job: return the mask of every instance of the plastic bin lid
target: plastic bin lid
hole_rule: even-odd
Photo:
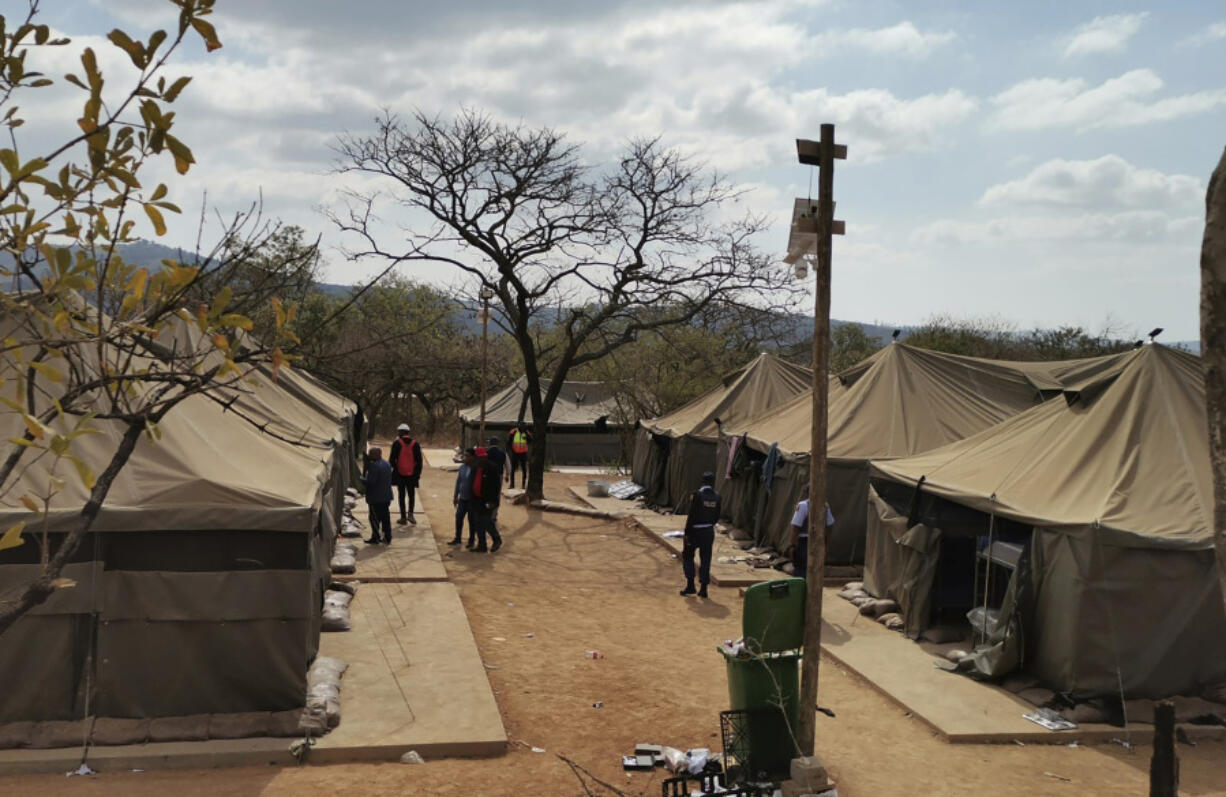
[[[806,582],[801,578],[789,578],[760,583],[747,588],[744,599],[742,622],[742,634],[748,646],[758,652],[777,652],[797,649],[803,646]]]

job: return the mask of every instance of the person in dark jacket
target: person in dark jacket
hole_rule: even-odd
[[[400,516],[399,524],[403,525],[407,523],[416,525],[414,513],[415,507],[415,492],[420,480],[423,464],[423,459],[420,444],[412,437],[409,425],[403,423],[399,425],[397,439],[392,444],[389,459],[393,474],[393,483],[397,487]],[[408,499],[406,516],[406,492]]]
[[[474,452],[475,456],[472,489],[473,496],[469,516],[470,528],[475,527],[478,540],[477,546],[468,548],[475,552],[496,552],[501,546],[501,537],[494,523],[494,518],[500,501],[502,473],[495,461],[490,458],[488,450],[483,447],[477,447]],[[491,539],[492,544],[487,547],[487,536]]]
[[[453,492],[453,503],[456,509],[455,520],[455,535],[448,545],[460,545],[462,541],[464,520],[469,517],[473,500],[472,491],[475,461],[475,449],[469,448],[464,451]],[[475,537],[470,519],[469,542],[468,548],[473,548],[475,544]]]
[[[363,479],[366,491],[365,498],[368,505],[371,530],[371,537],[364,541],[368,544],[379,544],[382,530],[382,543],[391,544],[391,536],[390,506],[392,499],[392,470],[390,464],[382,458],[382,450],[376,446],[368,451],[369,465],[367,474]]]
[[[719,518],[722,499],[714,489],[714,473],[707,472],[702,475],[702,487],[690,495],[690,507],[685,526],[682,559],[683,571],[686,578],[686,587],[679,593],[684,596],[696,594],[703,599],[707,597],[715,529],[715,525]],[[694,555],[696,551],[699,556],[698,578],[699,588],[695,589],[695,572]]]
[[[506,481],[509,476],[507,472],[508,456],[506,452],[500,445],[499,437],[490,437],[487,441],[486,450],[491,466],[497,468],[501,480]],[[489,527],[494,529],[495,533],[498,519],[498,507],[500,502],[496,502],[488,523]]]

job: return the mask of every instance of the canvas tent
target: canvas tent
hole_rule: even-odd
[[[973,435],[1041,402],[1058,392],[1064,379],[1110,369],[1120,359],[1115,356],[1070,361],[1037,363],[997,361],[958,356],[893,342],[833,380],[829,398],[827,498],[836,520],[827,552],[828,562],[842,564],[863,562],[869,461],[909,456]],[[790,517],[809,478],[808,464],[811,447],[812,394],[808,391],[789,402],[741,425],[725,425],[724,461],[735,443],[743,449],[732,465],[736,475],[725,484],[725,510],[735,525],[753,534],[756,542],[783,550],[789,545]],[[764,470],[771,475],[769,484],[762,479]]]
[[[0,721],[81,719],[86,707],[98,717],[134,718],[288,710],[304,705],[306,667],[317,652],[322,596],[353,454],[352,405],[306,374],[283,370],[275,381],[268,372],[257,372],[215,400],[197,395],[182,402],[160,423],[158,441],[143,435],[125,468],[120,472],[94,524],[63,574],[77,585],[59,591],[5,632],[0,647],[0,680],[21,685],[0,702]],[[75,521],[88,493],[69,468],[63,490],[53,498],[47,523],[53,552]],[[0,591],[17,587],[38,571],[39,544],[28,533],[24,545],[0,552]],[[98,474],[107,464],[122,430],[115,421],[94,421],[101,433],[79,438],[72,449]],[[29,472],[17,480],[0,505],[0,528],[30,517],[17,498],[38,486]],[[20,415],[4,413],[5,438],[20,435]]]
[[[1155,344],[1125,354],[1121,367],[1070,382],[1062,395],[977,435],[912,458],[873,463],[866,584],[874,593],[894,596],[903,606],[909,635],[915,636],[931,623],[947,622],[985,598],[997,615],[988,640],[964,666],[992,678],[1022,667],[1050,687],[1078,698],[1120,694],[1150,698],[1194,693],[1204,685],[1226,681],[1226,621],[1212,547],[1213,516],[1203,373],[1197,357]],[[997,571],[997,592],[986,589],[991,571]]]
[[[625,427],[618,422],[617,404],[607,386],[600,382],[565,381],[549,418],[546,459],[551,463],[572,465],[618,463],[624,459],[623,433]],[[520,420],[532,426],[533,416],[527,393],[527,378],[521,376],[515,383],[489,397],[486,403],[485,425],[487,436],[496,435],[504,439],[513,425]],[[481,413],[479,404],[460,411],[462,447],[484,444],[479,435]],[[548,391],[551,380],[541,380],[541,390]]]
[[[702,472],[716,470],[716,448],[721,426],[736,425],[780,405],[810,388],[812,371],[763,352],[748,364],[725,375],[718,386],[670,414],[641,422],[635,438],[632,472],[634,481],[647,488],[646,499],[650,505],[681,509],[686,496],[699,486]]]

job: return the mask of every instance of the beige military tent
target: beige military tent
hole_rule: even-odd
[[[1212,549],[1213,517],[1203,374],[1198,357],[1154,344],[1124,355],[1121,367],[1069,380],[1063,395],[979,434],[915,457],[872,463],[874,489],[870,499],[866,583],[873,592],[897,598],[903,606],[908,633],[915,636],[930,624],[954,622],[985,599],[994,621],[986,624],[990,639],[965,667],[993,677],[1021,667],[1054,688],[1081,698],[1122,693],[1129,697],[1156,697],[1192,693],[1207,684],[1226,680],[1226,621]],[[993,571],[998,589],[989,588]]]
[[[137,718],[292,709],[303,705],[307,665],[317,652],[322,596],[353,455],[352,405],[306,374],[283,370],[275,381],[267,371],[257,371],[232,389],[184,400],[159,424],[157,440],[144,435],[113,485],[91,530],[63,573],[77,585],[59,591],[5,632],[0,643],[0,680],[16,685],[0,703],[0,721],[81,719],[87,706],[98,717]],[[47,528],[53,553],[75,521],[89,493],[64,462],[64,488],[52,499]],[[17,589],[38,570],[39,545],[29,532],[23,545],[0,552],[0,591]],[[96,474],[105,469],[122,431],[116,422],[95,420],[100,433],[79,438],[72,449]],[[31,517],[18,498],[40,490],[40,478],[33,469],[16,480],[0,503],[0,528]],[[3,414],[4,437],[14,437],[23,427],[19,414]]]
[[[716,450],[721,426],[735,426],[778,406],[808,389],[811,384],[811,371],[767,353],[762,353],[748,364],[725,375],[718,386],[670,414],[641,422],[636,436],[632,467],[634,481],[646,488],[646,500],[653,505],[683,509],[686,496],[699,486],[702,472],[716,470]]]
[[[837,377],[829,394],[827,498],[836,519],[827,554],[832,563],[863,562],[869,461],[902,457],[929,450],[982,431],[1056,394],[1064,380],[1108,370],[1119,362],[1118,356],[1045,363],[996,361],[946,354],[894,342]],[[736,443],[743,448],[732,469],[737,475],[725,485],[725,510],[735,525],[753,533],[757,543],[783,549],[789,544],[790,516],[809,477],[808,464],[811,447],[812,394],[808,392],[741,425],[725,425],[725,452]]]
[[[546,444],[548,461],[557,464],[614,464],[624,461],[623,433],[627,430],[619,420],[618,406],[609,389],[603,382],[568,381],[563,384],[550,416]],[[513,425],[521,420],[529,425],[533,424],[533,415],[528,397],[526,377],[520,377],[517,381],[487,399],[485,418],[486,434],[500,437],[505,445],[506,436]],[[479,434],[482,408],[479,404],[460,411],[462,446],[467,447],[483,444]],[[548,391],[551,380],[542,380],[541,390]]]

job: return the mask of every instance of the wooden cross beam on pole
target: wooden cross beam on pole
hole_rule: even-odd
[[[814,246],[816,277],[813,350],[813,392],[809,495],[809,537],[806,582],[806,605],[801,680],[798,742],[801,756],[814,755],[822,617],[822,594],[826,553],[826,510],[827,418],[830,324],[832,237],[836,232],[833,192],[834,162],[847,156],[847,146],[835,144],[834,124],[822,124],[820,141],[796,140],[799,163],[817,166],[819,170],[819,189],[817,201],[809,217],[815,219]],[[837,232],[843,234],[843,224],[839,221]]]

